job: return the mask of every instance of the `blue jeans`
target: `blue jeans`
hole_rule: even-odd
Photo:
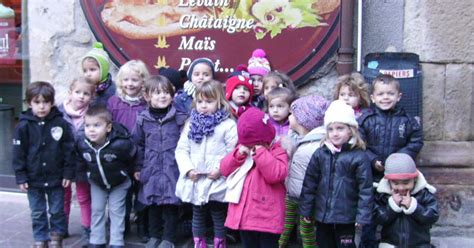
[[[56,233],[60,235],[64,235],[66,231],[66,217],[64,211],[64,190],[62,187],[46,188],[38,188],[30,187],[27,192],[31,214],[34,241],[48,241],[50,232]],[[50,215],[49,221],[48,222],[47,209]]]

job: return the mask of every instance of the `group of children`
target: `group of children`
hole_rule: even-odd
[[[188,81],[179,89],[179,72],[150,75],[143,61],[131,60],[120,67],[115,86],[108,71],[108,57],[99,42],[82,60],[83,77],[75,78],[69,87],[69,99],[55,108],[53,86],[45,82],[34,82],[27,87],[25,100],[30,109],[21,114],[14,136],[13,145],[16,180],[22,190],[27,191],[33,225],[34,247],[62,247],[62,240],[68,233],[68,223],[71,201],[71,181],[75,185],[80,208],[85,246],[106,247],[108,237],[109,247],[122,247],[133,198],[137,216],[149,235],[146,247],[174,247],[182,204],[192,205],[192,234],[195,248],[207,248],[208,221],[212,219],[213,246],[217,248],[227,247],[226,238],[228,229],[237,230],[244,247],[285,247],[294,228],[298,224],[304,247],[356,247],[354,239],[356,227],[362,229],[361,247],[377,247],[376,227],[382,225],[380,247],[430,247],[429,228],[439,217],[433,188],[416,168],[414,160],[423,145],[421,125],[397,106],[401,93],[398,81],[390,76],[379,76],[372,82],[372,93],[359,73],[339,76],[332,103],[318,95],[298,96],[290,78],[282,72],[272,71],[264,50],[256,48],[246,66],[240,65],[223,84],[216,80],[213,61],[205,57],[193,61],[187,71]],[[110,224],[109,236],[106,230],[108,220]]]

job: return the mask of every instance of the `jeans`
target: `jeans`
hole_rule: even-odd
[[[125,226],[125,222],[124,218],[126,209],[125,204],[125,200],[127,192],[131,185],[131,180],[129,178],[121,184],[114,187],[109,190],[103,188],[90,181],[91,188],[92,210],[92,218],[90,239],[90,243],[96,245],[106,244],[106,205],[108,200],[108,206],[110,222],[110,245],[120,246],[124,246],[124,237],[123,237]]]
[[[50,232],[54,232],[60,235],[66,234],[66,217],[64,211],[64,188],[60,187],[46,188],[40,188],[30,187],[27,192],[27,195],[31,212],[33,235],[35,241],[48,241]],[[47,208],[50,215],[49,221],[48,222]]]

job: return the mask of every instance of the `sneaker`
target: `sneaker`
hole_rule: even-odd
[[[48,246],[48,245],[47,241],[37,241],[31,246],[34,248],[47,248]]]
[[[88,247],[89,243],[90,235],[90,228],[84,227],[83,228],[83,232],[81,236],[81,247]]]
[[[157,248],[159,245],[161,240],[157,239],[159,238],[151,237],[153,238],[150,238],[148,242],[145,244],[145,248]]]
[[[158,247],[159,248],[175,248],[175,247],[174,243],[171,242],[167,240],[163,240]]]

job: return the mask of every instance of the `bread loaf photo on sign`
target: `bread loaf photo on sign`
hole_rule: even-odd
[[[173,36],[191,33],[199,31],[198,29],[181,29],[179,25],[180,18],[184,15],[193,15],[198,17],[206,15],[208,12],[207,8],[201,7],[178,7],[180,0],[112,0],[105,3],[101,15],[102,20],[107,28],[130,39],[152,39],[161,36]]]

